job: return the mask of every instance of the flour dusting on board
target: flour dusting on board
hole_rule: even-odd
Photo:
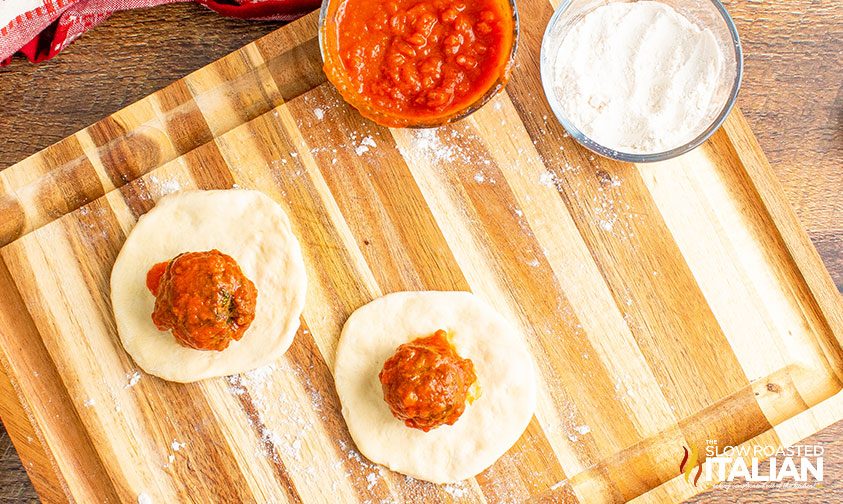
[[[561,480],[551,486],[550,490],[554,491],[559,489],[568,484],[568,480]]]
[[[150,183],[162,196],[168,194],[182,190],[182,185],[178,180],[172,179],[161,179],[152,173],[148,179]]]
[[[274,395],[272,386],[274,381],[289,380],[294,377],[308,388],[313,387],[309,376],[301,373],[286,360],[282,360],[241,375],[228,376],[229,392],[236,396],[242,396],[248,393],[251,400],[259,414],[260,425],[252,425],[259,430],[260,441],[255,448],[255,456],[272,459],[278,463],[282,460],[295,461],[288,469],[310,479],[314,479],[316,475],[316,467],[307,463],[308,459],[304,455],[305,441],[315,428],[306,408],[315,413],[320,420],[326,418],[319,413],[322,409],[322,397],[320,393],[308,394],[310,404],[304,403],[285,392]]]
[[[228,376],[229,392],[237,397],[248,394],[259,413],[260,426],[252,425],[259,428],[261,438],[254,455],[286,463],[288,471],[294,473],[296,477],[313,485],[322,485],[317,469],[324,473],[325,468],[320,468],[306,453],[308,440],[318,435],[314,430],[316,428],[312,419],[314,415],[321,421],[330,421],[329,414],[325,411],[324,396],[330,392],[318,388],[311,378],[312,368],[302,369],[300,365],[282,359],[276,363],[239,376]],[[330,469],[342,472],[347,480],[351,480],[358,489],[365,489],[375,495],[375,489],[386,473],[384,467],[368,462],[349,442],[339,439],[334,441],[343,455],[343,460],[336,462]],[[292,397],[286,392],[273,396],[271,391],[274,380],[288,382],[294,377],[293,381],[303,385],[305,394],[309,401],[302,402],[299,397]],[[339,491],[340,482],[335,478],[332,484],[334,493]],[[330,414],[338,415],[338,408]]]
[[[280,364],[274,363],[240,375],[228,376],[229,392],[236,396],[242,396],[248,393],[251,400],[257,410],[268,414],[272,414],[273,418],[281,417],[283,421],[282,429],[276,429],[267,425],[262,419],[262,425],[252,425],[259,430],[260,441],[255,448],[255,455],[279,461],[282,455],[293,459],[300,460],[301,441],[299,435],[310,430],[312,426],[305,417],[300,405],[283,393],[275,398],[271,396],[271,384]],[[284,453],[278,453],[276,449],[280,450]]]
[[[355,149],[356,155],[360,156],[367,152],[369,152],[370,148],[375,148],[377,145],[372,136],[368,135],[361,140],[359,145]]]
[[[599,160],[591,154],[588,158],[593,168],[572,165],[561,157],[565,150],[564,144],[547,159],[534,148],[512,146],[518,155],[505,164],[491,158],[490,154],[483,149],[474,149],[471,144],[483,145],[484,140],[470,129],[457,125],[438,128],[406,130],[410,142],[406,145],[398,141],[398,148],[402,156],[412,163],[422,166],[433,164],[455,169],[451,164],[477,168],[471,178],[478,184],[496,184],[497,180],[483,167],[496,165],[504,173],[516,173],[523,178],[526,174],[525,170],[533,171],[537,165],[553,167],[540,173],[536,181],[538,185],[582,199],[586,197],[591,198],[594,223],[601,232],[630,240],[635,234],[630,223],[637,216],[628,203],[620,197],[621,178],[616,174],[609,174],[599,166]],[[380,131],[368,132],[369,127],[343,132],[348,144],[340,147],[354,152],[357,156],[370,155],[377,144],[374,137],[380,135]],[[328,101],[315,99],[307,95],[304,102],[313,107],[313,114],[320,122],[331,109],[343,110],[346,106],[331,94]],[[338,163],[337,149],[333,146],[333,157],[324,157],[327,147],[309,147],[310,152],[316,160],[332,166]],[[498,99],[490,109],[505,124],[502,102]],[[520,220],[523,214],[518,216],[523,230],[531,235],[530,227]],[[545,133],[548,117],[542,116],[544,126],[540,128],[540,133]],[[596,174],[597,183],[595,187],[592,174]],[[534,138],[533,145],[539,145]]]
[[[457,149],[454,145],[446,144],[440,139],[436,129],[422,129],[413,131],[413,141],[409,151],[402,151],[403,156],[411,159],[415,159],[419,162],[426,160],[437,162],[452,162],[458,154]]]
[[[123,387],[127,389],[135,386],[140,381],[141,377],[141,373],[138,371],[134,371],[134,372],[127,374],[127,384]]]
[[[467,486],[465,482],[460,482],[453,484],[446,484],[442,486],[442,489],[448,494],[457,499],[463,498],[469,495],[470,491]]]
[[[79,217],[77,220],[78,224],[85,230],[77,235],[93,248],[97,248],[103,245],[103,242],[109,242],[112,238],[109,228],[104,223],[108,222],[108,216],[109,210],[103,205],[93,202],[90,204],[80,207],[78,211]]]

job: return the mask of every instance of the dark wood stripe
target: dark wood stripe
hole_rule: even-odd
[[[182,158],[198,188],[203,189],[230,189],[234,184],[234,180],[230,171],[215,142],[209,142],[186,154]],[[128,207],[136,219],[150,210],[155,206],[155,200],[144,178],[138,178],[118,188]]]
[[[203,115],[193,98],[187,85],[182,79],[162,89],[154,95],[157,99],[164,114],[165,127],[168,135],[175,146],[179,154],[184,154],[201,145],[213,140],[213,136]]]
[[[0,424],[0,429],[5,429],[9,439],[20,458],[21,469],[24,469],[41,502],[63,502],[67,500],[68,488],[67,482],[56,474],[54,456],[49,454],[41,440],[45,438],[43,432],[36,427],[36,422],[30,417],[31,409],[20,393],[17,380],[14,385],[10,379],[12,369],[9,357],[0,350]],[[14,494],[23,497],[31,492],[16,493],[13,489]],[[6,465],[4,471],[17,471]],[[7,482],[12,472],[8,472],[4,474]],[[10,446],[6,440],[1,440],[5,446]],[[4,451],[6,456],[14,455],[10,452]],[[20,481],[23,482],[25,478],[21,477]]]
[[[274,50],[269,40],[259,39],[255,44],[266,60],[266,67],[271,75],[284,101],[289,101],[313,89],[326,82],[326,77],[323,71],[318,39],[314,37],[286,51],[273,57]]]
[[[690,445],[704,448],[708,440],[716,440],[720,447],[739,445],[769,431],[775,435],[771,425],[766,419],[759,421],[754,411],[757,406],[756,395],[752,386],[747,386],[697,412],[692,416],[680,420],[679,425],[684,438]],[[728,422],[723,421],[724,417],[729,418]]]
[[[263,37],[254,43],[265,61],[265,65],[284,101],[288,101],[305,93],[325,82],[318,42],[317,33],[317,15],[303,17],[287,26],[282,30],[278,30]]]
[[[193,179],[196,183],[197,188],[206,190],[213,189],[229,189],[233,187],[235,182],[233,177],[225,160],[219,150],[215,142],[210,142],[184,155],[182,159],[187,166]]]
[[[130,130],[119,120],[120,113],[107,117],[88,127],[87,131],[98,149],[97,154],[108,175],[115,187],[119,187],[143,175],[167,161],[161,150],[159,139],[146,136],[144,132],[152,132],[147,128],[141,127]]]
[[[141,178],[137,178],[131,182],[122,186],[118,189],[129,209],[136,219],[147,212],[154,207],[155,202],[149,190],[145,181]]]
[[[175,488],[189,488],[192,497],[199,502],[257,502],[231,448],[217,440],[225,439],[221,428],[208,413],[214,406],[203,393],[200,384],[180,384],[168,382],[146,375],[135,387],[137,396],[144,400],[139,404],[144,416],[168,419],[166,432],[150,432],[149,436],[167,448],[174,439],[186,443],[187,447],[179,452],[171,466]]]
[[[53,218],[69,213],[90,201],[104,195],[104,189],[93,166],[80,145],[78,139],[74,136],[65,139],[41,151],[35,158],[43,171],[47,176],[39,181],[38,202],[39,206],[44,208],[43,212]]]

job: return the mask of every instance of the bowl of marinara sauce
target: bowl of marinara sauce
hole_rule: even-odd
[[[326,75],[347,102],[359,110],[362,115],[382,125],[393,127],[433,127],[461,119],[480,108],[505,87],[514,60],[518,35],[518,19],[515,0],[323,0],[320,18],[320,47]]]

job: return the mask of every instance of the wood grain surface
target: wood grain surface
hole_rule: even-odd
[[[834,43],[840,39],[839,13],[833,10],[833,2],[758,3],[735,3],[729,6],[740,27],[747,53],[747,79],[740,102],[802,219],[840,285],[840,217],[841,201],[835,187],[840,188],[840,55]],[[37,67],[19,63],[3,70],[0,80],[11,113],[3,116],[7,140],[0,165],[8,165],[183,75],[271,29],[272,25],[256,25],[218,19],[192,6],[175,6],[119,15],[84,38],[54,62]],[[30,451],[29,461],[38,461],[37,453]],[[16,439],[26,439],[27,434],[20,432]],[[35,482],[44,485],[36,472]],[[2,411],[8,424],[8,411]]]

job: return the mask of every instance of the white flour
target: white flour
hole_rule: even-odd
[[[554,88],[566,117],[582,132],[603,146],[627,153],[659,153],[678,147],[694,139],[712,121],[723,105],[719,89],[723,85],[724,56],[711,31],[699,27],[667,5],[653,0],[630,3],[612,3],[598,7],[576,22],[562,40],[555,57]]]

